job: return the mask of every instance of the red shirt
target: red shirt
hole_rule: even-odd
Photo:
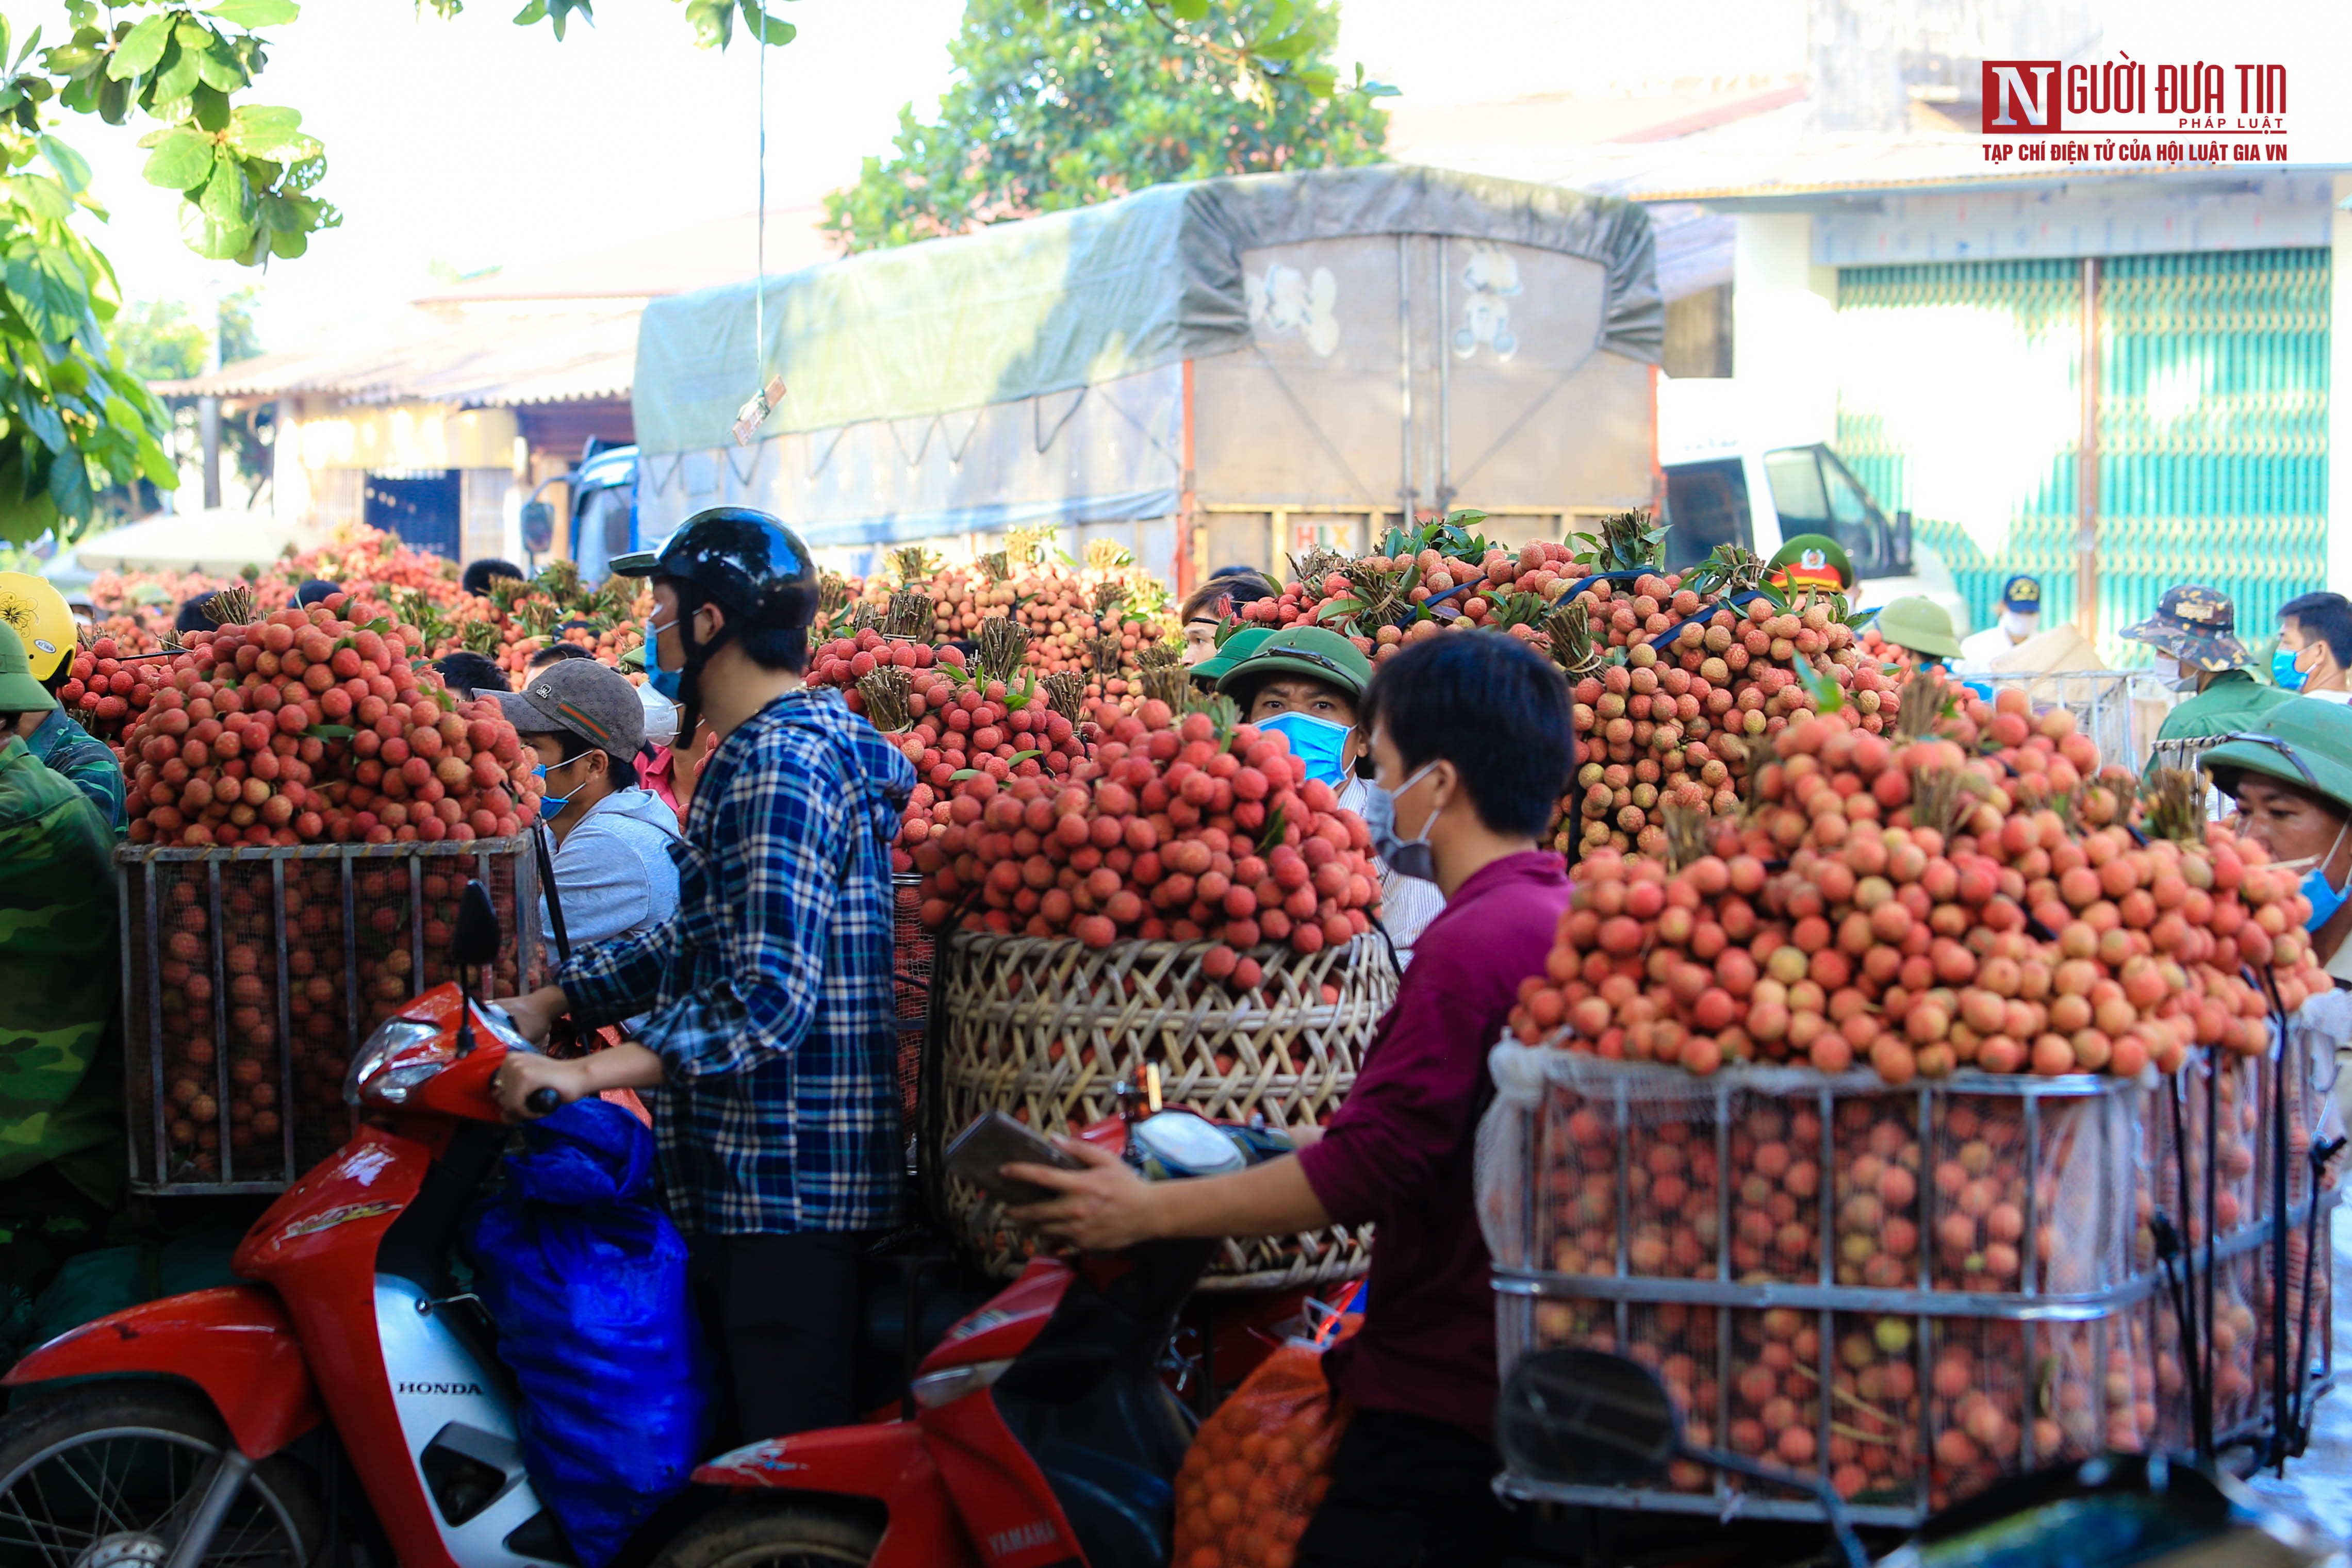
[[[1475,1214],[1472,1171],[1486,1055],[1502,1035],[1523,978],[1542,972],[1570,893],[1564,864],[1557,854],[1531,851],[1495,861],[1464,883],[1422,936],[1370,1057],[1323,1139],[1297,1155],[1318,1198],[1338,1222],[1376,1222],[1363,1329],[1328,1354],[1331,1380],[1358,1407],[1405,1412],[1447,1420],[1491,1442],[1498,1386],[1490,1259]]]

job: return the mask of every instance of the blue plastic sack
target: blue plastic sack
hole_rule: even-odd
[[[604,1568],[644,1521],[686,1486],[709,1437],[716,1379],[690,1303],[686,1245],[667,1218],[650,1200],[655,1144],[649,1132],[626,1110],[585,1098],[526,1126],[524,1153],[507,1157],[503,1190],[470,1213],[458,1246],[499,1333],[499,1352],[520,1385],[521,1453],[537,1493],[559,1521],[583,1568]]]

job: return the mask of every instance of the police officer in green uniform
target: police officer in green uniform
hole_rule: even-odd
[[[2179,585],[2165,591],[2153,616],[2119,632],[2122,637],[2150,645],[2158,674],[2182,685],[2193,683],[2193,695],[2174,707],[2161,726],[2150,767],[2182,764],[2187,747],[2166,747],[2166,742],[2199,742],[2235,732],[2262,728],[2262,716],[2289,698],[2289,694],[2256,682],[2249,671],[2247,652],[2235,637],[2232,601],[2215,588],[2202,585]]]
[[[1790,537],[1768,561],[1768,580],[1790,595],[1808,589],[1851,595],[1856,580],[1849,554],[1833,538],[1820,534],[1802,534]]]
[[[112,834],[99,808],[74,781],[43,763],[22,735],[24,716],[55,711],[58,701],[33,674],[24,643],[12,626],[0,620],[0,1216],[14,1219],[24,1209],[14,1184],[38,1166],[56,1164],[71,1186],[100,1201],[122,1184],[121,1112],[117,1068],[94,1073],[120,988]],[[31,1207],[36,1213],[58,1206],[46,1199]]]

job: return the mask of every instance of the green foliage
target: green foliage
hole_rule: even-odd
[[[1339,28],[1334,0],[971,0],[950,51],[957,76],[932,125],[903,108],[893,155],[866,161],[858,183],[828,197],[825,225],[855,250],[890,246],[1108,200],[1155,183],[1222,175],[1370,163],[1381,160],[1386,116],[1370,99],[1387,90],[1370,83],[1338,92],[1328,59]]]
[[[698,47],[725,49],[731,42],[739,12],[749,37],[772,46],[789,44],[797,33],[794,26],[763,9],[757,0],[681,0]],[[557,41],[562,40],[573,17],[593,26],[593,0],[530,0],[512,18],[516,26],[530,26],[547,21]],[[419,12],[428,7],[445,19],[462,14],[466,0],[416,0]]]
[[[144,482],[169,489],[176,479],[163,445],[171,418],[145,386],[141,367],[126,364],[109,343],[122,301],[110,265],[71,223],[77,209],[101,218],[85,160],[44,129],[44,111],[86,112],[120,126],[136,110],[162,127],[146,137],[148,181],[181,192],[183,232],[200,255],[249,263],[302,253],[309,233],[337,222],[332,207],[305,193],[325,172],[322,148],[300,131],[296,111],[231,102],[264,66],[264,45],[251,29],[293,19],[293,0],[220,0],[209,9],[143,0],[103,9],[92,0],[66,0],[67,38],[44,47],[39,28],[19,43],[0,25],[0,342],[11,371],[0,396],[0,538],[26,544],[51,532],[70,542],[96,514],[100,490]],[[185,349],[166,333],[157,350],[175,357]]]

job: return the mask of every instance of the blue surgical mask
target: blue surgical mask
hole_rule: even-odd
[[[540,821],[551,822],[567,808],[571,800],[571,796],[559,797],[543,794],[540,805]],[[534,775],[544,782],[548,777],[549,769],[542,765],[534,767]],[[584,753],[580,757],[575,757],[569,762],[559,763],[557,767],[567,767],[584,758]]]
[[[2281,689],[2290,692],[2299,692],[2304,688],[2309,676],[2296,666],[2297,652],[2282,646],[2274,649],[2272,661],[2272,674],[2274,684]]]
[[[1395,801],[1437,766],[1433,761],[1412,774],[1394,791],[1385,790],[1375,783],[1369,786],[1362,814],[1371,839],[1373,851],[1388,869],[1401,875],[1433,883],[1437,879],[1429,837],[1437,813],[1433,810],[1417,838],[1408,841],[1398,838],[1395,828]]]
[[[647,685],[674,703],[679,699],[683,669],[672,671],[661,665],[658,646],[658,633],[670,627],[657,624],[654,615],[649,614],[645,624],[645,666],[647,675]]]
[[[1277,714],[1255,726],[1263,733],[1278,733],[1286,738],[1292,755],[1305,761],[1307,779],[1319,780],[1336,789],[1343,785],[1347,778],[1346,746],[1353,727],[1302,712],[1291,711]]]
[[[2315,932],[2338,912],[2352,895],[2352,880],[2341,890],[2329,885],[2325,870],[2334,858],[2352,821],[2340,829],[2329,849],[2301,879],[2300,890],[2312,906],[2305,922],[2306,929]]]

